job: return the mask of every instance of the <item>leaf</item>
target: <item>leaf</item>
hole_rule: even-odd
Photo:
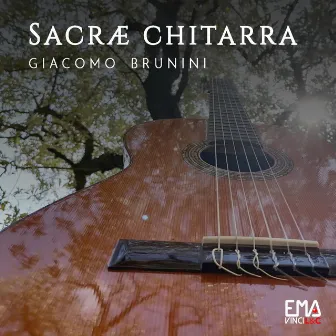
[[[6,201],[1,203],[0,204],[0,210],[5,211],[6,207],[9,203],[10,202]]]

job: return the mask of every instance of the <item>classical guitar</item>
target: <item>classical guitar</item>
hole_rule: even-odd
[[[155,121],[133,127],[125,136],[125,169],[117,175],[49,205],[11,226],[0,234],[0,335],[317,335],[336,335],[336,290],[333,278],[336,274],[336,183],[335,150],[331,144],[323,141],[313,129],[303,132],[272,126],[253,126],[249,119],[236,88],[230,80],[216,78],[208,82],[209,119],[180,119]]]

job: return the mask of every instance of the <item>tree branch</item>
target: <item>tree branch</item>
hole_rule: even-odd
[[[179,101],[188,83],[189,77],[189,71],[188,67],[184,67],[182,70],[182,76],[180,81],[178,91],[177,89],[176,95],[177,101]],[[185,60],[189,60],[192,54],[192,45],[189,44],[191,37],[191,33],[190,30],[188,36],[187,40],[186,47],[184,54],[184,58]],[[197,12],[194,8],[193,10],[189,24],[189,26],[193,25],[195,21]]]
[[[336,33],[333,33],[330,28],[328,31],[330,39],[334,42],[336,43]]]
[[[219,4],[218,0],[213,0],[213,4],[212,8],[209,9],[205,14],[205,16],[208,16],[215,12],[216,12],[217,8],[218,10]]]
[[[124,65],[125,66],[129,69],[128,70],[136,76],[137,77],[141,84],[143,84],[143,81],[138,73],[127,64],[127,62],[125,62],[123,58],[114,50],[112,46],[109,46],[110,49],[118,58]]]
[[[245,21],[241,14],[230,1],[228,4],[231,9],[235,12],[242,22],[243,22]]]
[[[54,154],[55,157],[61,159],[67,163],[72,167],[74,167],[75,163],[69,159],[63,154],[57,150],[51,147],[48,147],[47,149],[50,153]]]
[[[160,1],[156,0],[148,0],[148,2],[158,9],[162,9],[163,5]]]
[[[276,44],[271,46],[272,47],[267,47],[258,55],[256,59],[251,62],[252,66],[257,66],[262,59],[267,55],[268,55],[272,54],[275,49],[276,48],[281,36],[285,30],[288,24],[290,17],[293,12],[299,1],[300,0],[295,0],[289,5],[288,10],[286,16],[283,22],[278,34],[275,39]]]
[[[50,98],[52,96],[55,90],[57,82],[58,76],[60,71],[60,67],[57,67],[55,73],[52,86],[50,94]]]
[[[71,170],[74,168],[68,167],[50,166],[46,165],[42,166],[35,165],[37,166],[22,166],[17,164],[13,161],[9,162],[8,163],[8,164],[16,169],[26,170],[41,169],[47,169],[64,170]]]
[[[83,161],[87,161],[91,159],[93,154],[94,148],[94,140],[93,135],[89,130],[87,127],[85,127],[82,123],[81,124],[75,116],[72,120],[69,120],[70,124],[72,124],[78,131],[83,133],[86,138],[84,146],[84,154],[82,158]],[[49,105],[42,107],[35,110],[36,113],[43,115],[50,115],[57,118],[57,119],[62,120],[66,117],[65,116],[52,109],[51,109]],[[67,163],[66,159],[65,160]]]
[[[20,124],[15,123],[9,124],[0,123],[0,130],[2,131],[10,129],[12,129],[18,132],[27,134],[27,136],[18,135],[19,139],[20,137],[23,141],[24,140],[30,137],[35,137],[42,141],[44,141],[43,137],[40,134],[36,133],[32,133],[28,132],[26,127]],[[16,138],[17,136],[1,136],[1,138],[5,138],[9,139],[12,138]]]

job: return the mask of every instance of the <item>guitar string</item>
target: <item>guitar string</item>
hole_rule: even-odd
[[[273,170],[271,169],[272,172],[283,197],[285,201],[287,206],[289,209],[294,220],[296,220],[295,219],[286,199],[284,196],[282,191],[275,177]],[[279,221],[282,225],[281,225],[284,233],[287,239],[288,239],[280,217],[275,206],[273,198],[271,194],[270,195],[274,207],[276,210]],[[278,264],[277,265],[277,260],[275,252],[272,248],[272,244],[270,244],[273,260],[275,264],[274,267],[277,268]],[[295,279],[294,279],[284,272],[282,270],[278,269],[281,273],[286,276],[293,280],[295,282],[300,286],[305,286]],[[314,273],[324,280],[324,282],[328,282],[332,285],[335,285],[333,283],[326,279],[321,275],[313,269]],[[292,255],[289,248],[288,242],[287,240],[287,245],[293,266],[294,270],[296,265]],[[312,260],[306,249],[305,242],[304,244],[306,253],[309,260],[312,265],[314,269],[314,265]],[[254,266],[263,272],[267,275],[273,277],[273,276],[270,275],[263,270],[258,268],[259,265],[255,265],[255,263],[254,262]],[[257,159],[260,170],[261,170],[260,164],[258,160],[258,158],[254,150],[253,145],[252,147],[253,151]],[[220,238],[218,241],[218,246],[217,250],[221,250],[220,245]],[[263,153],[264,155],[269,167],[271,167],[266,156],[264,152]],[[246,127],[245,129],[246,133],[251,143],[251,138],[250,140]],[[300,231],[301,236],[303,236],[297,224],[296,222],[297,229]],[[216,163],[216,171],[217,177],[218,179],[217,166],[217,161]],[[254,251],[256,254],[254,260],[255,262],[256,257],[258,257],[257,253],[258,252]],[[213,258],[216,263],[214,251],[213,252]],[[260,148],[261,146],[260,142],[257,136],[256,137],[259,143]],[[262,172],[262,175],[265,181],[265,185],[267,183],[263,174]],[[221,257],[221,262],[222,264],[222,260],[223,252],[222,250]],[[254,134],[256,134],[254,128],[252,127]],[[285,280],[285,279],[274,277],[281,280]],[[267,188],[270,194],[270,192],[269,187],[267,187]],[[214,123],[214,131],[215,131],[215,122]],[[220,229],[220,221],[219,223],[219,231]],[[213,133],[216,137],[216,132]],[[215,149],[215,153],[217,151],[216,147]],[[244,149],[245,154],[246,156],[245,147]],[[305,275],[309,278],[311,276]],[[217,160],[217,154],[216,156],[216,162]],[[241,118],[243,122],[242,115],[241,117]],[[215,143],[215,148],[216,146],[216,141]],[[238,274],[233,273],[233,274],[238,275]],[[236,119],[234,115],[235,120],[236,122]],[[251,122],[248,119],[249,123]],[[267,222],[264,223],[267,225]],[[320,253],[322,257],[323,257],[321,253]],[[262,206],[261,209],[263,210]],[[236,124],[237,126],[237,121]]]
[[[272,237],[269,225],[267,218],[265,214],[264,208],[261,201],[260,196],[254,177],[245,147],[240,133],[236,118],[234,113],[233,113],[240,140],[242,144],[242,146],[248,167],[257,197],[259,205],[260,208],[262,213],[265,224],[270,240],[270,250],[274,252],[273,254],[272,252],[272,256],[273,262],[275,258],[275,264],[276,266],[277,261],[274,250],[273,250]],[[258,253],[254,242],[254,246],[253,251],[255,255],[253,262],[254,267],[259,270],[266,275],[272,278],[274,278],[283,281],[287,279],[277,277],[272,275],[268,273],[264,270],[259,267],[259,261],[257,264],[256,260],[258,257]],[[229,95],[227,85],[225,85],[226,90],[230,101],[231,104],[232,102]],[[241,115],[242,123],[244,123],[244,122]],[[248,137],[247,129],[246,133]],[[223,84],[222,87],[224,86]]]
[[[266,179],[261,166],[260,162],[253,146],[251,138],[247,131],[247,127],[245,126],[242,128],[245,130],[246,136],[249,142],[251,147],[261,174],[274,209],[279,222],[283,233],[286,240],[287,250],[294,269],[295,269],[296,265],[294,258],[289,245],[288,236],[273,197]],[[304,289],[307,289],[307,287],[297,280],[295,279],[278,267],[279,263],[275,252],[271,243],[270,245],[270,251],[274,264],[274,269],[291,280]],[[238,105],[237,100],[237,94],[235,90],[231,90],[235,95],[235,100],[233,105],[231,94],[227,88],[227,93],[229,101],[230,101],[231,105],[236,107],[236,109],[240,109],[243,107]],[[233,114],[243,148],[245,148],[244,142],[242,140],[241,133],[240,133],[237,121],[235,114]],[[256,138],[259,146],[262,148],[262,146],[256,133],[252,125],[250,124]],[[264,151],[262,151],[268,165],[268,167],[272,167],[271,166]],[[243,125],[244,123],[241,113],[240,117]],[[272,169],[273,174],[273,178],[276,180],[275,174]],[[272,238],[270,235],[270,239]]]
[[[250,272],[244,269],[241,265],[241,256],[238,244],[238,237],[237,220],[235,214],[234,204],[233,197],[231,181],[230,176],[230,170],[227,168],[229,189],[231,202],[232,212],[232,216],[234,225],[234,229],[236,238],[236,246],[235,251],[237,255],[237,269],[241,270],[246,273],[253,276],[257,277],[261,277],[261,276]],[[228,166],[228,158],[227,151],[225,143],[225,134],[223,125],[222,112],[219,96],[218,87],[217,82],[216,84],[217,102],[219,111],[221,127],[223,139],[224,151],[225,155],[225,159]],[[246,203],[248,213],[249,221],[252,225],[247,199],[243,182],[241,177],[241,184],[243,191]],[[234,144],[234,150],[237,164],[239,170],[239,164],[236,149]],[[231,126],[230,127],[231,138],[232,134]],[[254,231],[252,226],[253,238],[254,236]],[[225,105],[225,109],[227,112],[226,105]],[[227,118],[228,120],[228,115],[226,112]],[[255,238],[254,240],[254,247],[255,245]]]
[[[268,161],[268,160],[264,152],[263,153],[264,155],[269,167],[270,167],[273,174],[275,180],[289,210],[298,230],[301,236],[302,237],[303,237],[302,232],[301,232],[293,214],[283,193],[281,188],[276,179],[272,168]],[[305,252],[313,268],[313,272],[318,276],[325,282],[327,282],[331,285],[336,285],[318,273],[314,268],[314,264],[313,261],[306,248],[305,242],[304,241]],[[300,272],[296,269],[296,265],[292,255],[289,248],[288,241],[287,242],[287,246],[289,250],[290,257],[293,264],[293,268],[299,273],[308,277],[312,278],[312,277],[301,272]],[[286,276],[290,278],[294,281],[301,286],[304,286],[298,281],[297,281],[281,270],[279,268],[278,271],[280,271]],[[277,261],[274,249],[273,252],[273,259],[275,263],[274,267],[277,267],[276,263]],[[282,228],[286,237],[287,237],[287,235],[283,226],[282,224]],[[248,135],[247,129],[245,129],[248,137],[251,144],[251,141]],[[282,223],[279,214],[278,216],[279,222]],[[256,137],[259,143],[260,148],[261,146],[260,142],[257,136]],[[255,135],[256,135],[256,133],[253,127],[252,128],[252,129]],[[320,251],[320,253],[321,257],[325,259],[322,254]],[[260,170],[261,168],[259,162],[258,163]],[[274,201],[272,197],[272,202],[274,205]],[[252,146],[254,153],[255,154],[254,148]],[[255,155],[257,160],[258,160],[257,156]],[[219,247],[220,245],[220,239],[219,241]],[[248,120],[250,124],[252,123]],[[215,258],[214,255],[213,253],[213,257]],[[270,274],[264,273],[268,275]],[[259,269],[262,271],[264,270]],[[242,120],[242,115],[241,118]],[[216,169],[218,168],[217,166]],[[280,279],[283,280],[285,279]]]
[[[303,242],[305,255],[307,256],[308,260],[312,267],[312,271],[323,281],[328,284],[332,286],[336,286],[336,284],[327,279],[316,271],[314,262],[311,257],[307,249],[306,242],[302,232],[296,219],[290,206],[276,177],[272,167],[269,163],[269,161],[264,151],[263,152],[264,156],[276,183],[282,197],[293,221]],[[293,264],[293,267],[296,272],[309,278],[317,280],[317,279],[310,276],[296,269],[296,265],[295,260],[293,255],[289,249],[289,245],[287,241],[288,253]],[[248,123],[253,127],[251,127],[254,134],[260,147],[262,146],[254,128],[252,125],[250,120],[248,118]],[[327,265],[328,263],[320,251],[320,255],[324,260]]]
[[[254,255],[253,262],[254,267],[258,270],[259,268],[259,260],[258,253],[256,247],[255,235],[255,231],[253,226],[251,217],[248,204],[246,193],[242,177],[240,173],[240,169],[239,162],[237,156],[235,145],[234,146],[236,155],[236,159],[240,177],[241,184],[243,191],[247,210],[251,232],[252,237],[253,241],[253,251]],[[254,187],[257,194],[258,192],[250,167],[248,160],[246,155],[247,162],[249,167],[251,177],[253,181]],[[230,124],[228,123],[230,128],[231,137],[232,139],[232,132]],[[226,103],[224,99],[225,108],[227,112],[227,110]],[[228,112],[227,115],[227,121],[229,121],[228,116]],[[222,88],[222,92],[223,94],[223,90]],[[222,127],[223,129],[223,124]]]
[[[306,241],[294,215],[292,209],[291,209],[281,187],[280,186],[278,181],[275,177],[275,175],[272,167],[269,163],[269,161],[265,153],[263,151],[263,154],[269,167],[271,171],[278,188],[293,220],[303,243],[304,245],[304,251],[312,267],[312,271],[321,279],[317,279],[313,277],[298,270],[297,271],[295,260],[293,254],[290,252],[288,242],[287,245],[288,249],[288,253],[293,264],[293,267],[296,272],[302,275],[312,279],[322,281],[332,286],[336,286],[334,283],[324,277],[315,270],[315,265],[307,249],[306,242]],[[320,251],[320,255],[324,260],[327,265],[328,263]],[[256,136],[259,146],[261,146],[261,144],[258,137]],[[253,127],[252,127],[254,134],[257,135]]]
[[[221,236],[220,211],[219,192],[218,177],[218,173],[217,150],[217,142],[215,128],[216,120],[215,113],[213,113],[213,123],[214,131],[215,153],[215,184],[216,188],[217,218],[217,232],[218,236],[217,247],[212,250],[212,255],[214,263],[216,264],[218,268],[224,270],[233,275],[237,276],[241,276],[241,274],[238,274],[234,272],[223,266],[223,258],[224,252],[221,246],[220,238]],[[212,78],[212,106],[214,112],[214,81]],[[220,259],[218,264],[216,257],[216,252],[220,252]]]

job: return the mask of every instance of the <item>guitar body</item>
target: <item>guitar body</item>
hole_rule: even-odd
[[[235,277],[226,273],[218,274],[123,271],[108,271],[107,265],[118,239],[157,240],[192,242],[201,242],[203,236],[216,236],[216,210],[215,177],[186,164],[181,152],[190,144],[205,140],[206,121],[202,119],[177,119],[157,121],[134,127],[125,136],[125,144],[131,157],[131,164],[122,172],[102,182],[60,200],[22,220],[0,234],[0,335],[255,335],[336,335],[336,287],[326,286],[317,281],[307,281],[308,291],[297,288],[288,281],[274,280],[265,276],[258,278],[247,276]],[[284,128],[258,128],[263,144],[285,152],[293,161],[294,167],[287,175],[277,178],[306,239],[317,240],[323,249],[336,249],[336,168],[335,149],[311,133],[294,134]],[[318,300],[321,311],[321,325],[285,325],[285,300]],[[226,177],[220,177],[219,182],[222,235],[232,235],[232,206]],[[245,203],[242,199],[239,180],[231,180],[238,235],[250,236],[251,232],[247,219]],[[268,236],[251,180],[244,182],[256,236]],[[264,181],[256,182],[273,237],[284,237],[272,207]],[[291,238],[300,238],[292,219],[273,180],[267,181]]]

